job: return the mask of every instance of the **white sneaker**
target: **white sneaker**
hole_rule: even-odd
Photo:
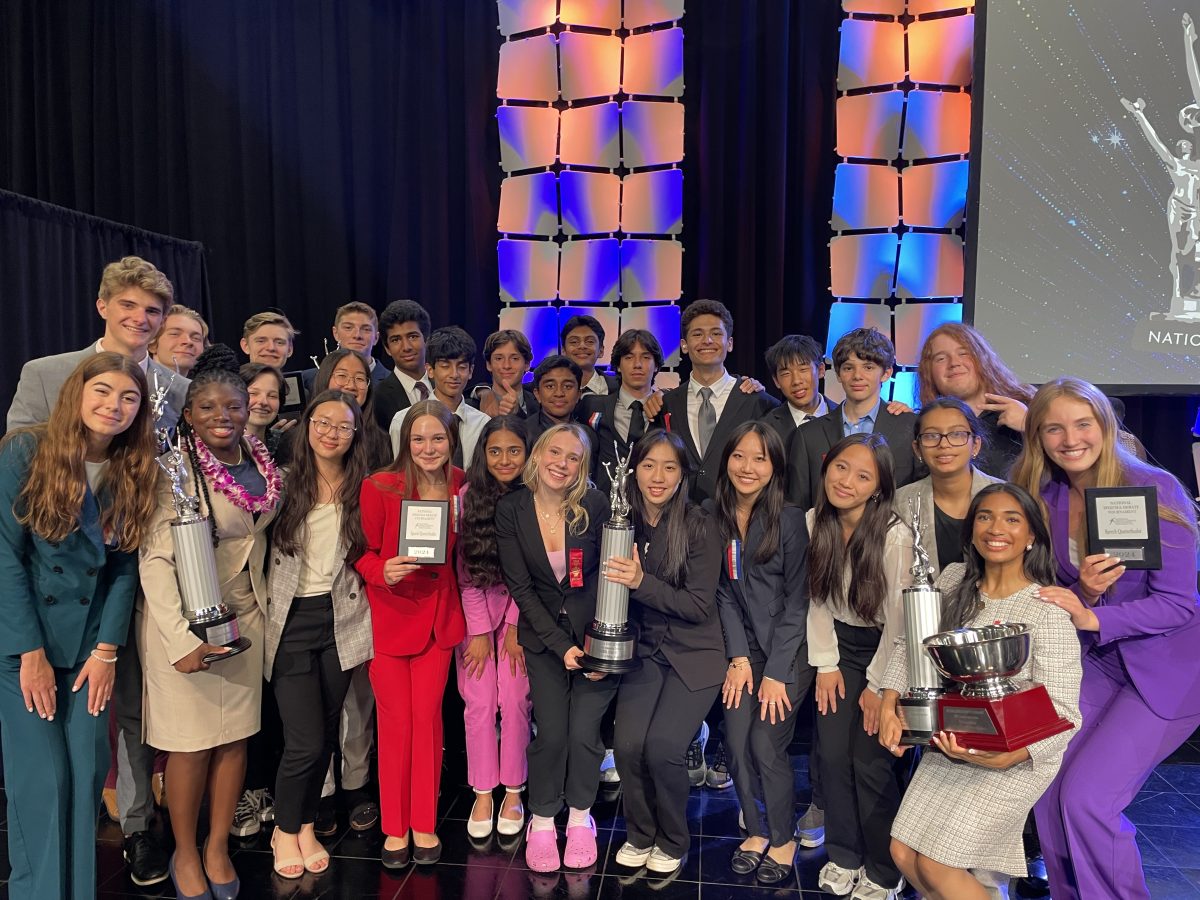
[[[600,781],[604,784],[616,784],[620,782],[620,776],[615,764],[614,753],[613,749],[606,749],[600,767]]]
[[[821,870],[818,877],[818,885],[821,890],[839,896],[846,896],[851,894],[860,878],[865,877],[864,869],[847,869],[839,866],[830,860]]]
[[[630,868],[640,868],[644,866],[654,851],[653,847],[645,849],[639,849],[627,841],[620,847],[615,856],[615,862],[622,866]]]
[[[670,856],[655,846],[645,862],[645,866],[648,871],[660,874],[665,874],[677,871],[681,866],[684,859]]]
[[[867,876],[864,870],[851,896],[851,900],[898,900],[904,887],[903,877],[895,888],[886,888],[874,882]]]

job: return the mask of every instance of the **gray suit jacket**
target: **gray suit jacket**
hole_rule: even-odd
[[[15,395],[7,415],[7,430],[44,423],[47,421],[65,381],[80,363],[96,352],[94,343],[84,349],[30,360],[23,366]],[[147,371],[150,392],[155,390],[155,373],[162,385],[171,384],[162,416],[156,423],[155,428],[173,429],[180,419],[189,380],[150,358]]]
[[[893,507],[897,515],[906,523],[911,525],[910,500],[920,497],[920,537],[922,545],[928,553],[934,570],[932,576],[936,581],[943,568],[939,559],[935,531],[933,489],[931,477],[927,476],[919,480],[900,487],[896,490]],[[989,484],[998,483],[1000,479],[995,478],[977,469],[972,469],[971,498]]]

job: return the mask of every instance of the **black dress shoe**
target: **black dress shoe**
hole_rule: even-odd
[[[314,824],[314,830],[317,836],[328,837],[336,834],[338,828],[337,824],[336,803],[334,796],[320,798]]]
[[[369,800],[355,805],[350,816],[350,827],[357,832],[369,831],[378,825],[380,817],[380,809],[377,802]]]
[[[168,877],[168,856],[158,842],[149,831],[139,831],[124,838],[123,855],[129,869],[130,877],[134,884],[140,886],[147,886],[164,882]]]
[[[731,863],[731,868],[734,873],[741,875],[746,875],[755,871],[759,866],[763,858],[763,852],[738,849],[732,854]]]
[[[411,862],[411,841],[409,845],[399,849],[390,850],[385,847],[381,851],[381,861],[383,866],[388,869],[403,869]]]
[[[442,852],[443,844],[439,841],[435,846],[428,848],[423,848],[418,846],[414,846],[413,855],[413,861],[419,865],[431,865],[437,863],[440,859]]]
[[[791,878],[793,873],[793,864],[780,864],[768,856],[764,856],[757,870],[756,878],[759,883],[767,885],[774,885],[779,884]]]

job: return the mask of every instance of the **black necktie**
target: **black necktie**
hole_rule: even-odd
[[[418,401],[429,399],[429,391],[427,387],[423,382],[418,381],[415,383],[415,387]]]
[[[633,400],[630,405],[630,418],[627,444],[632,446],[645,434],[645,424],[643,412],[643,403],[639,400]]]

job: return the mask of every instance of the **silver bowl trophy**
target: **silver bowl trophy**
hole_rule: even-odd
[[[933,585],[931,559],[922,542],[920,523],[920,497],[915,497],[908,503],[914,535],[914,561],[910,571],[914,578],[914,584],[902,591],[907,648],[908,681],[909,689],[899,700],[905,726],[900,741],[901,745],[928,745],[938,728],[938,700],[945,692],[944,682],[923,644],[926,638],[939,632],[942,607],[942,592]]]
[[[170,523],[177,579],[182,602],[182,612],[193,634],[210,645],[227,647],[229,652],[205,654],[204,663],[211,663],[237,654],[251,647],[251,641],[240,634],[236,614],[223,603],[208,517],[199,514],[200,497],[187,495],[183,486],[188,477],[181,448],[177,445],[156,460],[171,482],[172,498],[177,518]]]
[[[580,663],[585,670],[613,674],[629,673],[640,668],[641,662],[636,653],[636,631],[628,622],[629,588],[601,577],[598,582],[595,619],[586,631]],[[633,558],[634,528],[630,519],[631,508],[626,495],[626,482],[630,471],[628,467],[633,448],[622,458],[618,446],[615,470],[604,464],[611,481],[610,496],[611,519],[602,526],[601,562],[614,557]]]

